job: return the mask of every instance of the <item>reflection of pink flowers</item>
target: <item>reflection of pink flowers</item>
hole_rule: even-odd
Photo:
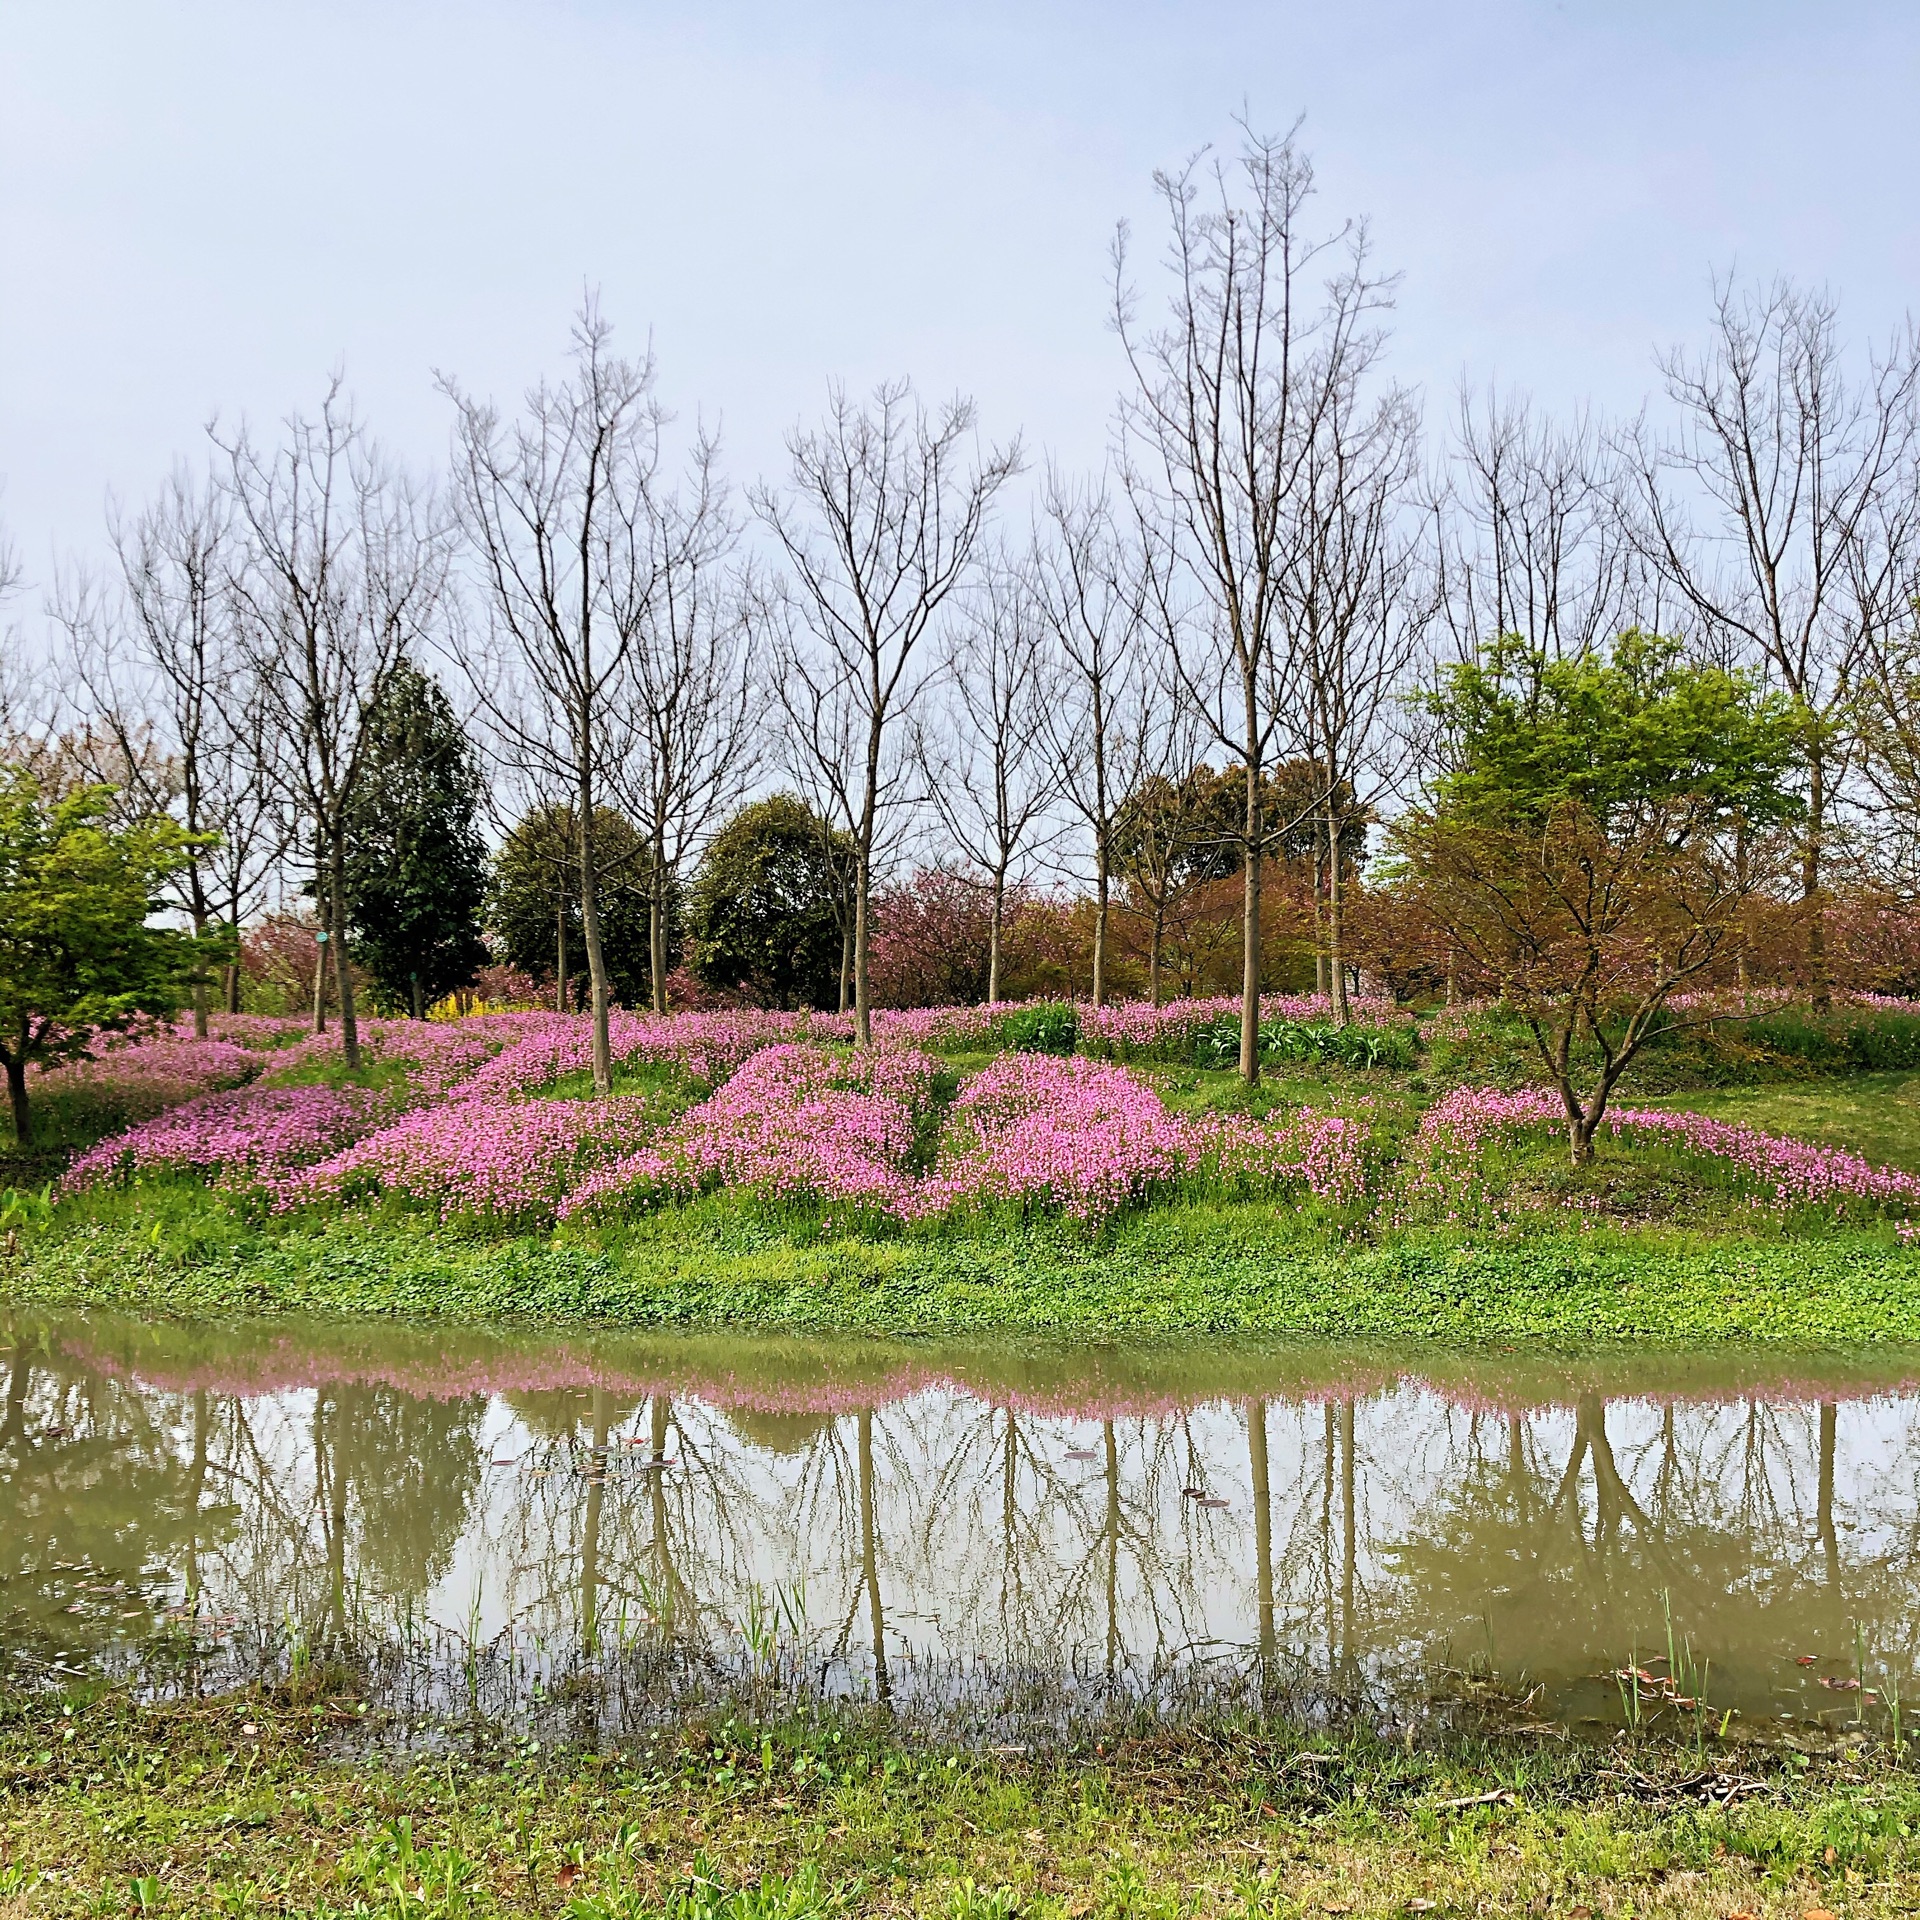
[[[227,1185],[273,1181],[296,1167],[329,1154],[375,1125],[387,1106],[379,1094],[362,1089],[302,1086],[290,1088],[254,1088],[206,1095],[103,1142],[75,1161],[61,1185],[66,1192],[93,1185],[122,1173],[183,1172],[214,1178]]]
[[[467,1212],[503,1218],[547,1217],[580,1171],[633,1146],[648,1128],[649,1101],[626,1097],[602,1102],[497,1098],[467,1098],[407,1115],[327,1159],[278,1182],[274,1206],[279,1212],[319,1200],[365,1198],[385,1192],[403,1194],[432,1206],[442,1216]]]

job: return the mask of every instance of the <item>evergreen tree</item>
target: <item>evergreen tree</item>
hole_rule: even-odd
[[[368,970],[385,999],[409,1005],[418,1018],[426,1004],[471,981],[490,956],[480,930],[488,867],[476,821],[483,789],[472,746],[438,683],[406,661],[394,673],[369,720],[365,771],[348,814],[344,901],[354,956]]]
[[[852,851],[849,836],[833,833],[802,801],[790,795],[777,795],[741,810],[721,829],[707,849],[689,901],[688,930],[695,971],[710,984],[746,993],[761,1004],[784,1008],[833,1006],[842,959],[842,899]]]
[[[555,985],[557,1005],[569,998],[568,981],[583,993],[586,964],[579,895],[577,820],[570,805],[535,807],[511,831],[494,859],[487,920],[502,960]],[[643,837],[628,818],[613,809],[596,809],[594,836],[601,938],[611,994],[621,1004],[636,1009],[651,1004],[649,890],[650,855]],[[668,895],[668,966],[677,964],[682,939],[679,892],[670,885]]]

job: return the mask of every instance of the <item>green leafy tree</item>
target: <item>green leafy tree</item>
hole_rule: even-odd
[[[834,832],[797,797],[777,794],[738,812],[710,842],[690,895],[688,919],[690,951],[695,972],[711,985],[745,993],[759,1003],[784,1009],[832,1006],[837,993],[842,950],[842,894],[855,850],[849,835]]]
[[[32,1138],[27,1067],[85,1055],[98,1034],[123,1029],[141,1016],[176,1012],[207,949],[187,934],[146,924],[161,905],[160,891],[182,868],[197,845],[194,838],[165,816],[114,824],[111,788],[90,785],[65,794],[48,793],[31,773],[18,767],[0,769],[0,1066],[4,1066],[16,1139],[23,1146]]]
[[[570,981],[584,980],[585,950],[578,880],[578,832],[570,805],[533,808],[510,832],[495,857],[486,917],[503,960],[555,984],[556,1006],[565,1007]],[[596,903],[610,990],[615,1000],[631,1008],[650,1005],[650,856],[646,840],[630,821],[614,809],[599,809],[592,837],[597,874]],[[670,968],[680,955],[681,916],[678,891],[669,887],[667,957]]]
[[[388,1000],[405,1002],[419,1018],[426,1003],[470,982],[489,957],[480,926],[488,879],[486,857],[477,824],[483,786],[471,744],[439,684],[408,661],[399,664],[369,716],[362,773],[346,815],[345,913],[355,955]]]
[[[1762,692],[1749,677],[1685,660],[1676,642],[1632,630],[1607,652],[1557,659],[1508,636],[1450,671],[1428,701],[1445,770],[1395,832],[1404,880],[1463,955],[1492,978],[1529,1031],[1564,1106],[1574,1164],[1591,1160],[1593,1136],[1620,1076],[1654,1032],[1714,1018],[1710,1009],[1677,1016],[1671,999],[1733,961],[1751,935],[1750,898],[1773,874],[1800,806],[1789,790],[1802,729],[1789,700]]]

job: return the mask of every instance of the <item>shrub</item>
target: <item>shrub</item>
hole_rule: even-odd
[[[1065,1055],[1073,1053],[1078,1043],[1080,1027],[1078,1011],[1070,1002],[1037,1002],[1015,1008],[1000,1015],[996,1023],[999,1043],[1013,1052]]]
[[[1262,1065],[1293,1063],[1337,1064],[1359,1069],[1390,1068],[1409,1071],[1416,1062],[1417,1033],[1410,1025],[1382,1026],[1354,1023],[1342,1027],[1327,1020],[1302,1020],[1281,1015],[1262,1019],[1258,1030]],[[1194,1036],[1194,1064],[1202,1067],[1229,1069],[1239,1065],[1241,1032],[1238,1016],[1223,1016]]]

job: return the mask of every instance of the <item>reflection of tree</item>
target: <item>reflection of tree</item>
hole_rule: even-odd
[[[197,1535],[219,1523],[201,1515],[193,1443],[181,1430],[192,1425],[176,1396],[147,1396],[128,1383],[73,1367],[23,1328],[15,1328],[7,1360],[5,1406],[0,1418],[0,1623],[10,1644],[91,1657],[126,1635],[131,1614],[144,1625],[153,1615],[146,1593],[172,1563],[191,1559]]]
[[[1181,1411],[1052,1416],[944,1386],[830,1413],[769,1391],[758,1410],[594,1387],[435,1399],[353,1376],[252,1397],[200,1384],[159,1392],[29,1333],[0,1348],[0,1592],[14,1639],[82,1649],[110,1645],[120,1604],[105,1576],[161,1565],[202,1612],[323,1630],[379,1607],[462,1622],[471,1604],[552,1659],[638,1633],[663,1636],[696,1653],[738,1652],[750,1616],[896,1696],[911,1683],[910,1655],[949,1649],[1017,1666],[1080,1655],[1116,1680],[1223,1648],[1273,1661],[1300,1648],[1341,1687],[1442,1650],[1492,1649],[1502,1667],[1564,1682],[1665,1642],[1665,1607],[1726,1686],[1761,1695],[1788,1649],[1846,1656],[1857,1617],[1874,1654],[1906,1667],[1920,1629],[1920,1424],[1913,1401],[1841,1402],[1822,1389],[1792,1400],[1650,1406],[1576,1390],[1565,1407],[1503,1413],[1406,1386],[1311,1399],[1260,1390]]]

